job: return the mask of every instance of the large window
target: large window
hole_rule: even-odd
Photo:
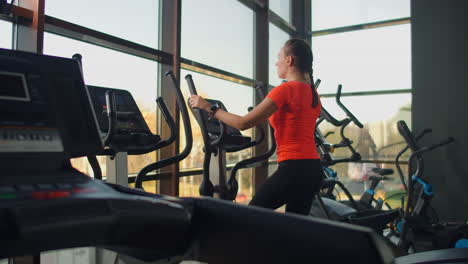
[[[254,15],[253,11],[237,1],[201,0],[194,1],[182,1],[182,34],[181,53],[182,57],[249,78],[253,78],[253,21]]]
[[[290,22],[291,2],[291,0],[269,0],[269,9],[271,10],[278,15],[283,19],[288,22]]]
[[[58,0],[47,0],[45,7],[46,15],[52,16],[70,22],[99,31],[153,48],[157,48],[159,39],[159,0],[141,0],[137,1],[117,0],[101,0],[97,1],[93,0],[68,1]]]
[[[78,41],[62,37],[52,34],[46,33],[44,37],[44,54],[66,57],[70,57],[76,53],[80,53],[83,57],[83,69],[85,82],[90,85],[124,89],[131,92],[152,132],[156,133],[156,109],[157,83],[158,63],[148,60]],[[155,154],[151,153],[145,155],[129,156],[128,163],[129,173],[136,173],[143,167],[155,160]],[[82,161],[82,166],[87,165],[86,161]],[[105,174],[105,166],[102,166],[104,176]]]
[[[319,89],[319,93],[335,93],[338,84],[343,84],[343,92],[369,91],[382,90],[407,89],[411,88],[411,33],[409,24],[374,29],[364,30],[314,37],[312,39],[312,47],[314,54],[314,77],[323,80]]]
[[[411,124],[411,82],[411,39],[410,24],[395,25],[379,24],[377,22],[410,17],[410,1],[406,0],[387,1],[383,0],[312,0],[312,30],[316,31],[343,27],[339,31],[329,30],[312,37],[312,46],[314,57],[314,77],[322,80],[318,94],[335,94],[339,84],[343,84],[341,100],[365,127],[359,128],[352,123],[344,131],[344,135],[351,140],[356,151],[361,154],[363,162],[337,164],[331,167],[357,200],[369,186],[368,178],[372,175],[371,169],[377,167],[393,168],[395,172],[392,180],[379,183],[375,196],[384,200],[394,207],[399,207],[403,191],[394,162],[397,153],[405,147],[396,125],[399,119]],[[339,129],[323,121],[319,128],[330,143],[338,143],[342,140]],[[334,98],[322,98],[323,106],[338,119],[344,118],[345,114],[337,105]],[[349,149],[336,149],[333,154],[335,158],[346,158],[352,156]],[[359,30],[344,27],[369,23],[375,22],[378,27]],[[354,93],[358,92],[360,95],[345,96],[349,92]],[[347,199],[341,192],[340,198]],[[406,160],[402,158],[402,167]]]
[[[190,60],[234,74],[253,79],[254,12],[238,1],[196,0],[198,1],[182,1],[181,56],[186,59]],[[187,74],[191,74],[199,94],[204,97],[220,100],[224,103],[229,112],[241,115],[245,115],[253,102],[253,88],[186,70],[181,70],[181,89],[185,96],[189,94],[187,85],[184,78]],[[191,114],[192,131],[194,142],[190,155],[180,163],[180,170],[184,170],[203,167],[203,142],[200,129],[195,119]],[[238,202],[246,203],[250,200],[252,195],[251,181],[252,169],[243,169],[238,172],[239,189]],[[198,189],[202,179],[201,175],[180,178],[179,196],[199,196]],[[244,151],[233,153],[227,153],[226,158],[229,165],[250,157],[252,152],[250,148]],[[252,131],[248,130],[241,133],[246,136],[252,136]],[[181,142],[180,146],[181,150],[185,146],[185,142]],[[180,140],[184,140],[182,135]]]
[[[0,48],[12,49],[12,25],[11,23],[0,20]]]
[[[278,78],[276,67],[276,63],[278,59],[278,55],[280,50],[283,46],[286,41],[290,38],[289,34],[288,34],[271,23],[269,25],[269,83],[274,86],[281,84],[282,80]]]
[[[312,28],[314,31],[366,23],[399,18],[410,16],[410,0],[335,0],[312,0]]]

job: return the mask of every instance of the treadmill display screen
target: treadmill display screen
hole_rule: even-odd
[[[7,72],[0,71],[0,100],[7,100],[26,101],[30,101],[30,97],[28,91],[26,81],[24,74]]]
[[[41,153],[50,153],[58,159],[80,157],[98,153],[102,148],[102,142],[97,129],[97,123],[78,62],[72,59],[45,55],[15,50],[0,49],[0,160],[4,157],[9,159],[20,158],[41,157]]]

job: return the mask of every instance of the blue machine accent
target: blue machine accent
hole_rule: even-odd
[[[331,178],[336,179],[338,178],[337,174],[338,173],[333,170],[327,167],[323,167],[324,171],[326,172],[327,176]]]
[[[455,244],[455,248],[468,248],[468,239],[459,239]]]
[[[371,194],[369,195],[374,195],[375,193],[375,191],[370,189],[368,189],[364,192]]]
[[[396,227],[399,233],[400,232],[401,234],[403,227],[403,225],[405,221],[406,220],[402,219],[398,221],[396,225]]]
[[[429,196],[433,195],[433,192],[432,185],[424,181],[416,176],[413,175],[412,178],[413,181],[417,181],[419,183],[423,186],[424,193]]]

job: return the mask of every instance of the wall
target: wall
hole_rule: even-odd
[[[413,109],[412,123],[413,131],[418,132],[425,128],[433,128],[433,133],[427,136],[422,143],[435,143],[451,136],[456,139],[456,143],[433,151],[424,155],[425,163],[425,174],[428,180],[433,184],[436,194],[433,203],[442,220],[468,220],[468,148],[468,91],[468,40],[467,36],[468,28],[468,1],[462,0],[411,0],[412,32]]]

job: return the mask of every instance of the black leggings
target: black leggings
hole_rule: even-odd
[[[277,171],[271,176],[267,180],[260,188],[251,201],[250,205],[273,209],[277,209],[286,203],[286,212],[290,212],[299,214],[308,215],[310,210],[313,199],[320,189],[323,178],[323,172],[319,159],[305,159],[303,160],[288,160],[280,162]]]

